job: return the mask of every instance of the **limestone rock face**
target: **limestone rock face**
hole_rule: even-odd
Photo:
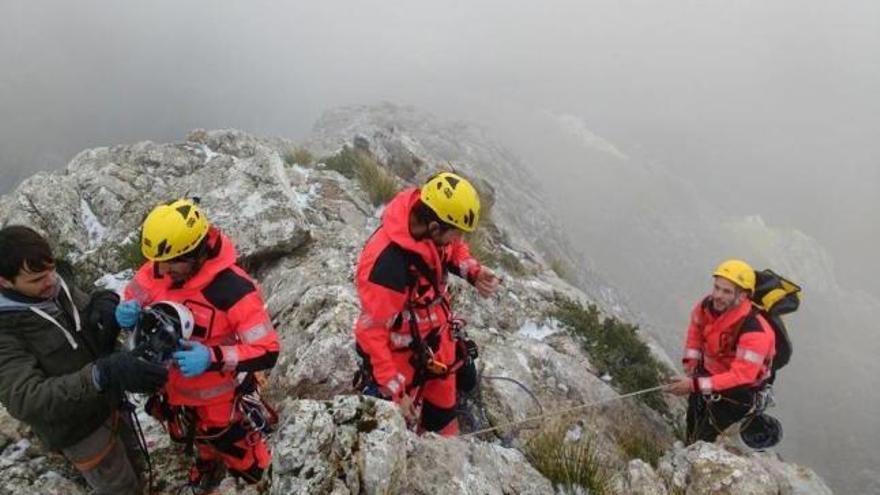
[[[269,142],[261,142],[238,131],[212,131],[204,133],[208,143],[217,145],[217,152],[205,144],[190,141],[173,144],[155,144],[150,142],[86,150],[75,156],[63,173],[40,173],[23,182],[16,191],[0,200],[0,217],[7,223],[23,223],[36,227],[47,235],[64,259],[72,263],[81,277],[91,281],[106,272],[117,272],[130,266],[132,259],[139,256],[139,224],[150,208],[161,202],[183,197],[199,197],[210,214],[211,221],[236,239],[240,256],[245,260],[275,258],[290,254],[309,239],[310,227],[304,212],[315,192],[307,183],[305,170],[285,167],[278,152],[271,149]]]
[[[406,454],[408,434],[404,421],[393,405],[387,402],[350,396],[340,396],[325,402],[304,400],[285,403],[284,412],[287,418],[276,435],[274,448],[276,459],[273,472],[272,493],[283,494],[291,493],[312,494],[337,493],[393,493],[398,491],[402,477],[406,471]]]
[[[510,493],[525,494],[553,494],[552,484],[531,467],[519,451],[477,441],[466,441],[459,439],[448,439],[431,435],[417,438],[409,451],[406,481],[403,493],[434,494],[483,493],[497,495]]]
[[[671,489],[685,490],[689,494],[826,494],[832,492],[815,473],[804,467],[783,463],[773,454],[761,454],[737,455],[716,444],[698,442],[686,448],[679,444],[662,458],[658,467],[658,473]]]
[[[309,400],[292,401],[285,404],[286,421],[275,438],[275,453],[277,460],[274,465],[272,492],[280,494],[295,493],[307,494],[340,493],[426,493],[444,494],[473,493],[499,494],[506,493],[536,494],[553,492],[549,482],[529,466],[519,451],[481,442],[442,438],[434,435],[417,436],[408,430],[396,407],[385,401],[349,396],[338,396],[332,400],[321,402]]]
[[[628,463],[622,476],[615,480],[614,491],[621,494],[646,495],[667,495],[668,491],[664,482],[655,472],[651,465],[639,459],[634,459]]]

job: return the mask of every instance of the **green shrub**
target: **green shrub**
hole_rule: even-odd
[[[481,224],[476,231],[465,235],[472,256],[482,264],[487,266],[494,267],[498,267],[498,256],[495,248],[491,243],[484,224]]]
[[[557,490],[574,491],[578,489],[584,489],[592,495],[603,495],[609,492],[612,470],[604,464],[592,439],[585,433],[576,441],[566,439],[567,428],[560,424],[550,424],[530,439],[524,447],[524,452],[530,464],[552,483]]]
[[[638,326],[622,322],[613,317],[602,318],[595,304],[585,308],[580,303],[562,297],[556,301],[556,311],[551,315],[560,321],[575,336],[580,340],[583,347],[590,357],[591,361],[598,369],[600,374],[609,373],[620,393],[627,393],[660,385],[671,374],[670,370],[653,356],[649,348],[637,335]],[[659,391],[638,396],[649,406],[662,413],[668,413],[668,408]]]
[[[517,256],[499,247],[499,255],[498,264],[510,273],[514,275],[523,276],[528,273],[525,266]]]
[[[515,255],[500,246],[501,240],[496,240],[504,237],[500,231],[491,221],[481,220],[479,227],[473,233],[467,234],[466,238],[472,255],[476,259],[482,264],[491,268],[502,268],[511,274],[519,276],[527,275],[528,271],[522,261]]]
[[[356,177],[369,197],[371,202],[374,206],[378,206],[387,203],[399,190],[396,178],[389,173],[373,158],[365,155],[360,160],[360,164],[356,173]]]
[[[314,157],[311,152],[304,148],[297,146],[293,146],[286,150],[283,157],[286,164],[291,166],[294,165],[307,166],[314,163]]]
[[[567,281],[568,271],[565,263],[562,259],[554,257],[549,260],[549,266],[556,274],[560,278]]]
[[[360,164],[359,152],[346,145],[340,152],[335,155],[322,159],[321,162],[325,165],[327,169],[336,171],[350,179],[354,179]]]
[[[628,423],[626,427],[616,429],[614,433],[614,437],[618,445],[625,454],[627,460],[640,459],[649,463],[656,468],[659,460],[663,455],[668,446],[664,446],[664,442],[654,434],[652,432],[646,431],[644,427]]]
[[[387,202],[398,192],[399,188],[396,177],[387,171],[375,158],[371,153],[345,146],[339,153],[321,160],[327,169],[336,171],[348,178],[357,180],[368,196],[373,206],[378,206]]]

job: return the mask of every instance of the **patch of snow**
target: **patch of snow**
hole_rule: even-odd
[[[107,228],[101,224],[88,203],[84,198],[81,198],[81,220],[88,234],[89,242],[89,247],[93,248],[102,243],[107,235]]]
[[[210,162],[215,156],[219,156],[220,154],[215,152],[210,149],[207,145],[203,144],[201,148],[205,156],[205,159],[204,164],[206,164]]]
[[[527,338],[540,341],[547,337],[560,331],[559,322],[554,319],[550,319],[546,322],[540,325],[532,320],[529,319],[525,321],[521,328],[515,333],[518,335]]]
[[[499,247],[503,250],[519,259],[520,257],[520,253],[512,248],[509,247],[503,244],[499,244]]]
[[[545,282],[536,279],[529,279],[524,281],[524,285],[532,289],[542,291],[546,291],[551,290],[554,288],[549,284]]]
[[[364,225],[364,231],[371,233],[377,229],[381,222],[381,218],[383,213],[384,213],[385,205],[379,205],[374,211],[372,215],[368,217]]]
[[[247,196],[244,200],[239,203],[240,209],[239,211],[241,216],[245,218],[256,218],[261,213],[276,206],[276,202],[266,197],[258,191],[254,191]]]
[[[22,439],[17,442],[7,447],[3,452],[3,460],[7,462],[12,463],[20,459],[25,456],[27,450],[31,445],[30,441],[26,439]]]
[[[528,359],[522,352],[516,351],[514,355],[519,363],[524,369],[529,370],[531,369],[529,363]]]
[[[278,184],[289,201],[294,206],[300,211],[302,211],[310,207],[312,200],[318,196],[319,188],[316,184],[311,184],[305,192],[298,191],[292,186],[283,160],[276,154],[270,158],[270,168]]]
[[[95,286],[102,289],[113,290],[121,296],[127,283],[134,277],[134,272],[131,268],[114,274],[105,274],[94,282]]]

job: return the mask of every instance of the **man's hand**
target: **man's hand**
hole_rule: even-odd
[[[148,362],[135,356],[134,351],[119,351],[96,360],[92,370],[92,378],[98,390],[113,389],[117,391],[127,391],[135,393],[153,393],[166,383],[168,372],[164,366]]]
[[[102,290],[93,294],[86,310],[86,331],[93,342],[97,352],[102,356],[110,353],[114,350],[120,327],[115,317],[115,311],[120,299],[114,291]]]
[[[116,306],[115,313],[115,317],[120,327],[125,328],[132,328],[137,324],[142,309],[140,303],[136,300],[129,300],[120,303]]]
[[[180,339],[180,343],[184,350],[180,350],[173,353],[172,356],[184,376],[190,378],[197,376],[205,372],[210,365],[211,361],[211,350],[206,346],[199,342]]]
[[[412,397],[408,394],[404,393],[399,400],[398,403],[407,425],[414,426],[418,420],[418,411],[417,411]]]
[[[678,376],[680,377],[673,378],[666,388],[664,392],[680,396],[687,395],[693,392],[693,378],[685,376]]]
[[[478,292],[482,297],[490,297],[495,293],[500,283],[500,278],[496,276],[494,272],[486,267],[482,267],[478,273],[474,282],[474,286]]]

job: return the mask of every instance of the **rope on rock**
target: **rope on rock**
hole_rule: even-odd
[[[487,433],[536,420],[562,415],[579,410],[597,406],[661,390],[668,387],[668,385],[662,385],[636,391],[602,400],[580,404],[579,405],[533,416],[520,420],[507,423],[466,433],[459,435],[462,437],[469,437]]]

